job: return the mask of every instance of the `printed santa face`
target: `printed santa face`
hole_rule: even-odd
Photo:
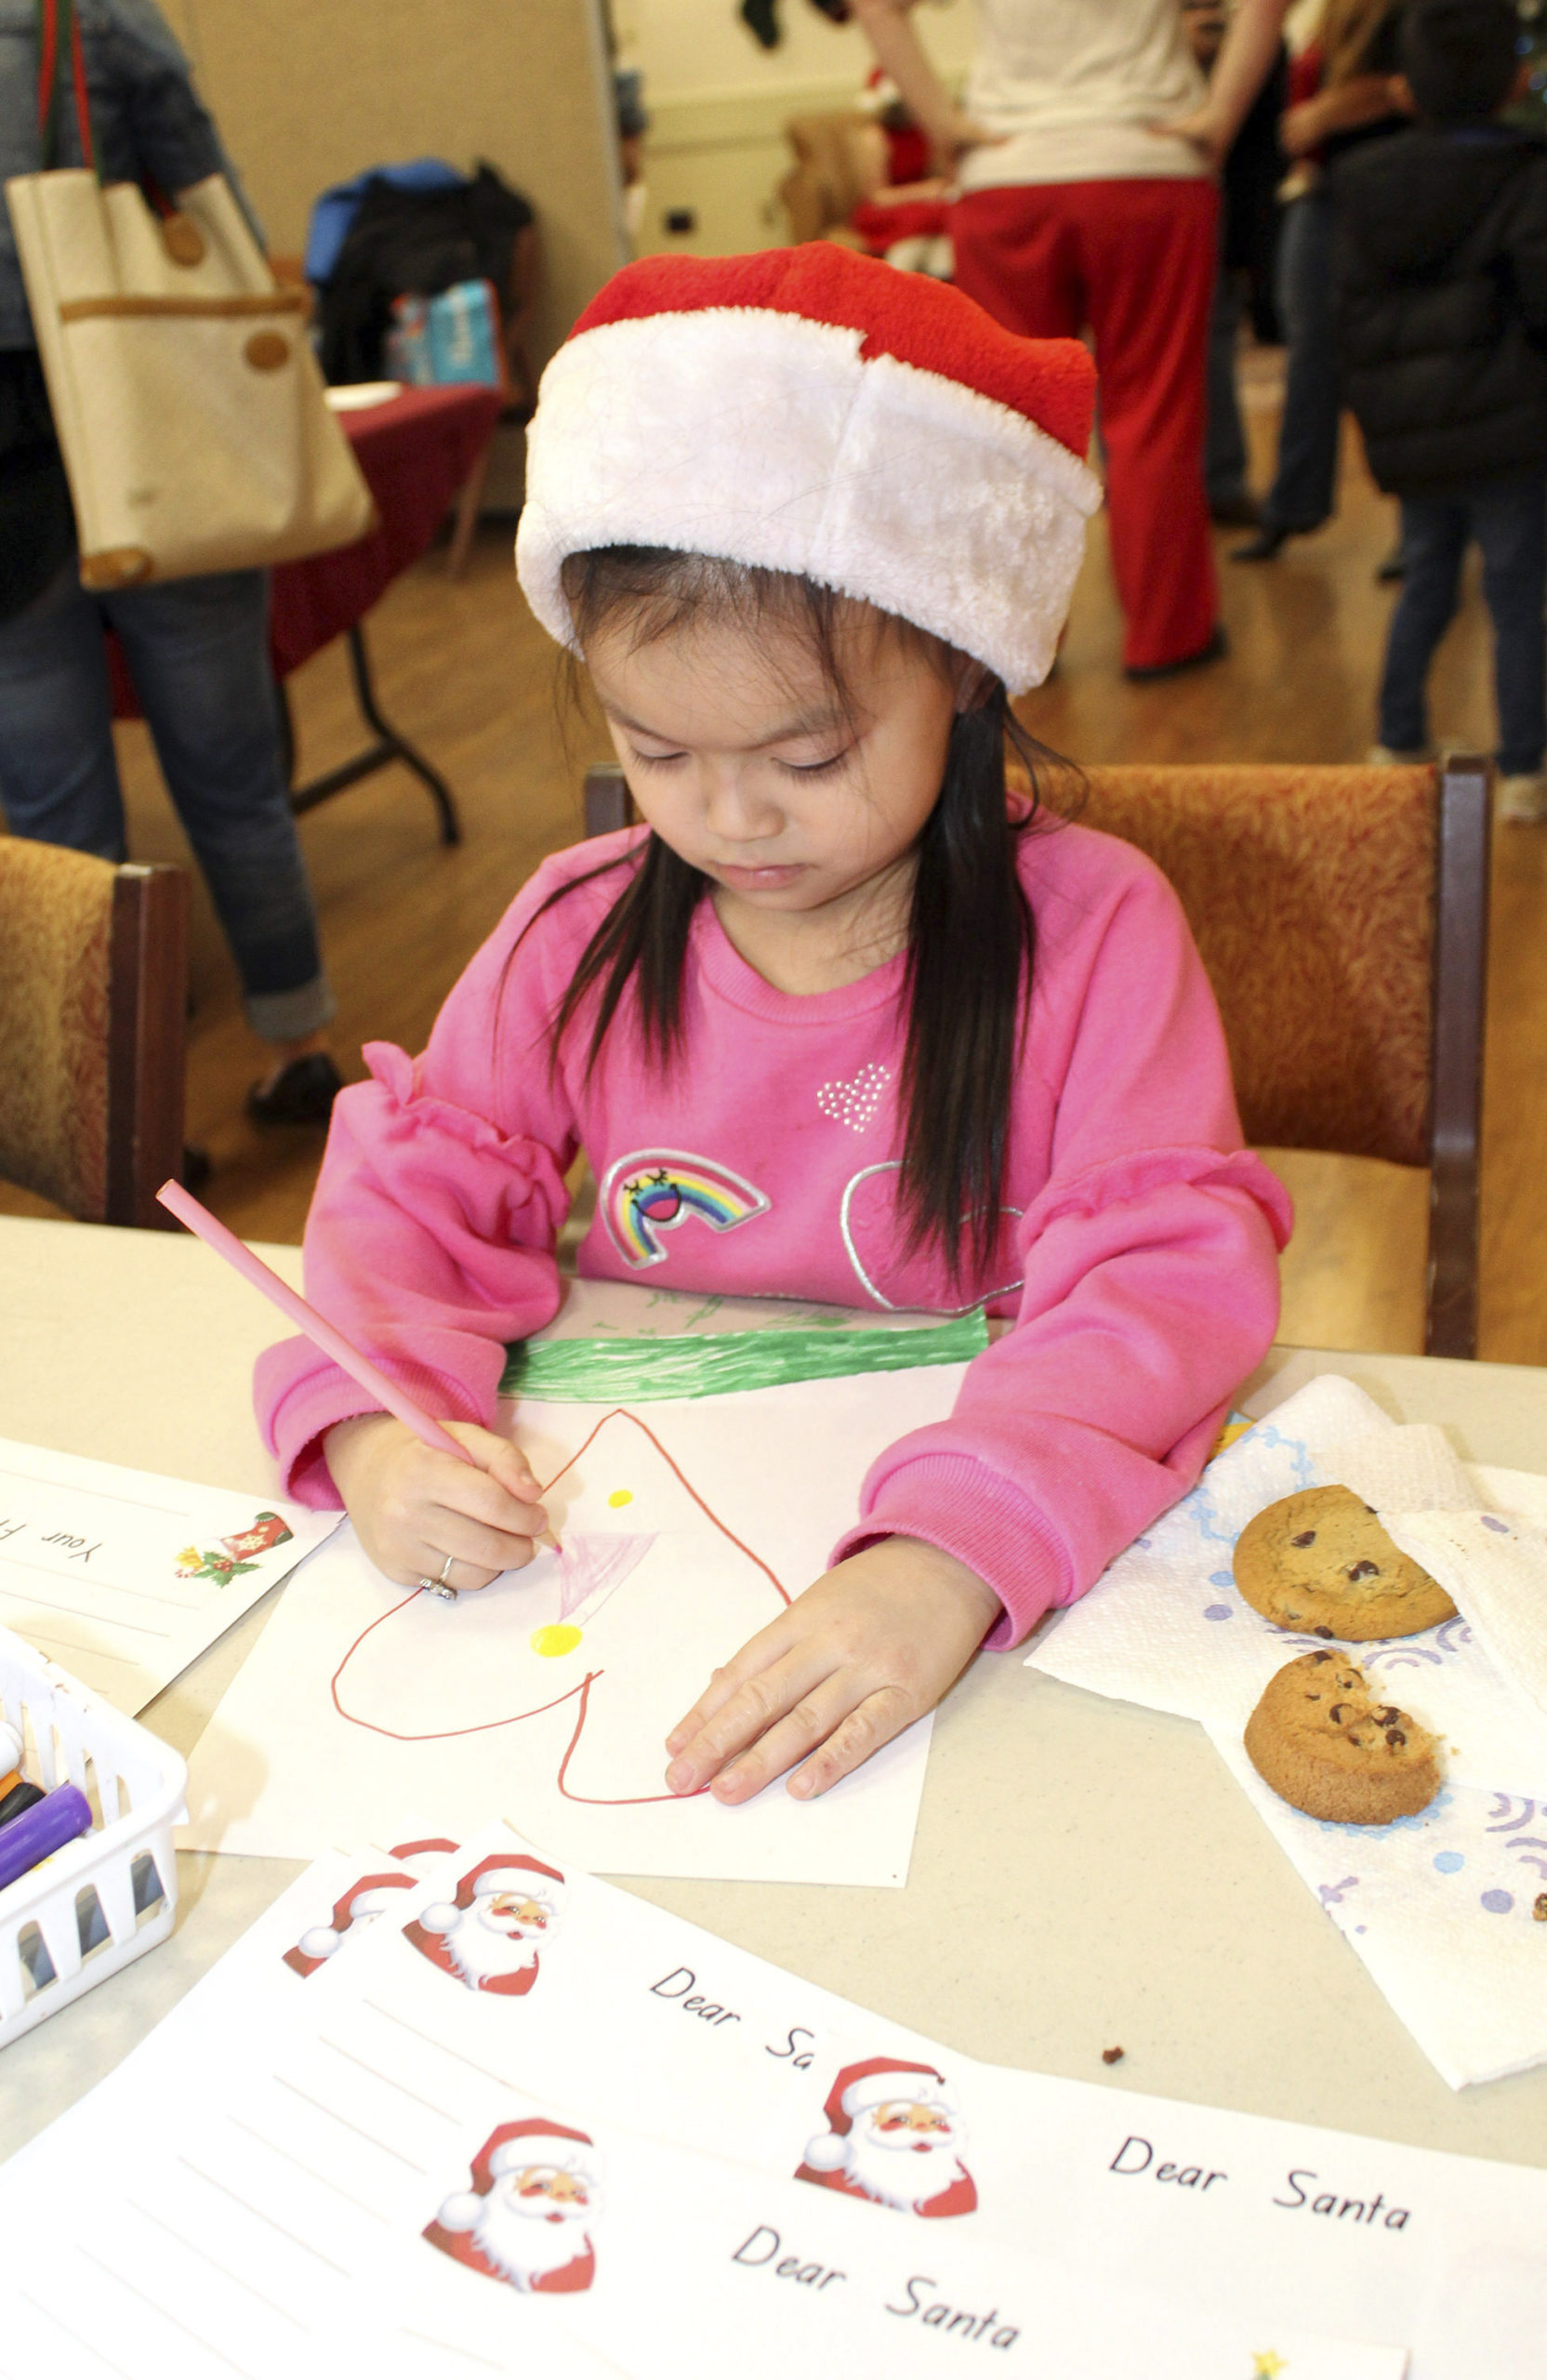
[[[600,2160],[589,2135],[544,2119],[530,2118],[497,2128],[472,2162],[470,2188],[449,2195],[422,2234],[433,2246],[476,2271],[525,2292],[563,2293],[588,2289],[594,2276],[595,2257],[589,2228],[600,2209]]]
[[[403,1930],[407,1939],[438,1967],[473,1990],[512,1996],[525,1995],[537,1980],[540,1947],[552,1937],[560,1920],[564,1879],[560,1871],[527,1855],[493,1855],[459,1881],[455,1902],[428,1905]]]
[[[949,2087],[936,2069],[917,2063],[881,2057],[846,2067],[837,2076],[824,2107],[828,2129],[809,2143],[796,2177],[891,2207],[931,2217],[970,2214],[977,2205],[975,2184],[962,2160],[966,2135]]]
[[[284,1955],[284,1963],[304,1979],[313,1974],[337,1953],[351,1927],[370,1922],[392,1907],[399,1893],[415,1888],[437,1858],[454,1853],[459,1846],[447,1838],[411,1842],[391,1847],[392,1870],[360,1876],[335,1903],[328,1922],[309,1927]]]

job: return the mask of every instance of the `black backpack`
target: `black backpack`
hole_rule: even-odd
[[[321,362],[329,383],[363,382],[381,377],[383,346],[393,299],[403,293],[430,297],[464,281],[482,278],[493,284],[504,307],[509,299],[512,254],[517,235],[536,219],[530,204],[486,164],[480,164],[472,179],[430,190],[403,189],[377,175],[368,181],[331,275],[320,291]]]

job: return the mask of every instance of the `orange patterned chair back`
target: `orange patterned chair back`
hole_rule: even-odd
[[[1242,766],[1100,767],[1090,771],[1081,820],[1139,845],[1157,863],[1178,892],[1222,1007],[1246,1137],[1254,1144],[1371,1156],[1424,1167],[1431,1156],[1434,967],[1437,863],[1435,774],[1432,768]]]
[[[88,1221],[154,1224],[153,1188],[180,1164],[187,881],[180,869],[117,867],[97,857],[27,840],[0,838],[0,1176]]]

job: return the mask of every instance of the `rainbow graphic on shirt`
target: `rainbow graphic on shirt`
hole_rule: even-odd
[[[647,1148],[628,1154],[609,1167],[599,1190],[599,1204],[606,1230],[615,1248],[629,1265],[638,1269],[663,1262],[668,1253],[659,1236],[694,1216],[721,1233],[770,1210],[771,1199],[743,1177],[721,1164],[681,1151]]]

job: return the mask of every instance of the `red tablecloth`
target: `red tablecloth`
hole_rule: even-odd
[[[351,546],[274,568],[270,640],[277,676],[283,678],[366,615],[394,577],[424,553],[495,429],[506,397],[495,387],[456,386],[405,390],[378,406],[338,416],[376,501],[379,522],[370,535]],[[116,714],[138,716],[138,706],[115,641],[110,640]]]

